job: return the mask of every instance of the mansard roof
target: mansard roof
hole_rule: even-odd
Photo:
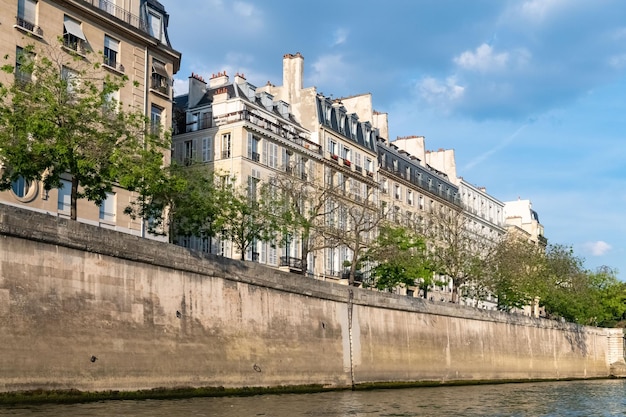
[[[334,101],[330,98],[319,94],[316,99],[317,103],[318,122],[330,129],[343,136],[348,140],[356,143],[361,146],[370,150],[376,153],[376,145],[377,129],[373,129],[369,121],[364,122],[360,122],[357,114],[348,112],[338,99]]]
[[[458,196],[458,186],[451,182],[446,174],[433,168],[428,165],[422,166],[419,159],[400,149],[392,143],[387,143],[381,139],[378,143],[378,160],[380,169],[405,180],[420,188],[437,195],[454,204],[460,204]]]

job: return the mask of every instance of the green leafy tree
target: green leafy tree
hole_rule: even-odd
[[[464,213],[460,210],[442,206],[432,210],[427,217],[427,224],[421,229],[427,241],[431,263],[438,274],[452,279],[453,287],[453,302],[458,302],[462,288],[465,286],[467,290],[471,290],[473,299],[487,293],[483,279],[489,274],[491,266],[490,261],[495,243],[488,238],[472,230]]]
[[[273,205],[276,209],[275,215],[279,217],[282,238],[281,243],[285,243],[287,239],[298,236],[300,241],[300,269],[302,274],[306,274],[308,267],[308,257],[310,253],[323,249],[328,246],[328,241],[324,236],[324,222],[326,217],[332,209],[329,205],[332,193],[332,187],[328,187],[311,173],[305,176],[301,167],[297,163],[287,167],[286,172],[273,175],[265,185],[267,188],[264,197],[268,202],[273,200]]]
[[[224,181],[222,177],[209,170],[201,164],[194,164],[190,166],[182,166],[173,162],[166,170],[167,174],[158,181],[147,181],[148,188],[145,196],[137,200],[128,210],[129,214],[149,219],[148,226],[148,231],[154,234],[167,234],[171,243],[175,243],[180,236],[193,236],[201,238],[213,238],[221,231],[223,222],[226,215],[226,208],[235,193],[231,181]]]
[[[367,260],[367,251],[374,240],[374,232],[384,220],[386,207],[379,207],[375,199],[375,187],[368,187],[362,198],[358,200],[354,199],[340,183],[337,187],[332,188],[331,196],[328,202],[326,219],[321,231],[328,245],[332,247],[342,246],[348,249],[351,257],[345,260],[343,266],[346,271],[349,285],[357,285],[357,273],[364,273],[361,269]],[[352,182],[353,186],[359,183]]]
[[[71,219],[77,219],[77,200],[85,198],[99,205],[106,199],[106,193],[112,191],[115,184],[146,195],[151,188],[150,181],[161,181],[163,156],[169,148],[169,139],[159,126],[151,126],[143,113],[114,100],[112,95],[126,84],[127,78],[110,74],[99,65],[103,60],[94,53],[85,57],[67,52],[58,42],[50,42],[46,49],[27,46],[16,58],[17,65],[3,65],[2,70],[8,74],[15,74],[14,82],[0,85],[0,164],[4,167],[0,176],[0,189],[7,189],[21,176],[27,181],[42,181],[46,190],[62,187],[62,175],[71,175]]]
[[[546,293],[541,299],[548,315],[554,317],[562,317],[568,321],[587,324],[590,317],[595,316],[592,295],[590,289],[588,275],[584,268],[584,262],[582,258],[575,256],[572,248],[564,245],[548,245],[546,252],[546,272],[545,277],[548,285]]]
[[[618,279],[616,270],[606,266],[598,268],[595,272],[589,272],[590,282],[595,296],[596,302],[594,304],[598,310],[595,317],[589,319],[597,325],[603,327],[613,327],[620,321],[626,318],[626,284]]]
[[[545,282],[542,276],[544,269],[544,248],[519,236],[508,235],[496,244],[492,259],[492,268],[490,274],[487,274],[487,285],[493,294],[497,297],[499,310],[509,311],[515,308],[522,308],[535,302],[536,298],[545,292]]]
[[[427,254],[425,239],[410,229],[400,226],[385,225],[380,228],[377,238],[367,253],[367,259],[375,265],[372,272],[374,279],[374,286],[381,290],[388,290],[398,287],[405,287],[418,286],[423,292],[426,299],[429,286],[436,284]]]
[[[278,233],[281,229],[273,199],[263,197],[269,189],[259,185],[256,179],[249,177],[247,187],[235,189],[230,200],[223,202],[223,216],[221,222],[221,230],[222,236],[230,240],[240,255],[240,259],[244,261],[246,252],[258,241],[275,241]]]

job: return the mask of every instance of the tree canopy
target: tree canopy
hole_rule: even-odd
[[[410,229],[405,227],[389,225],[385,225],[380,228],[377,238],[367,253],[367,259],[375,265],[372,272],[375,288],[382,290],[389,290],[393,288],[417,286],[422,290],[426,299],[429,286],[435,284],[432,267],[428,258],[425,239]]]
[[[64,49],[58,42],[49,42],[49,46],[36,48],[32,45],[16,52],[15,64],[2,65],[2,69],[8,76],[14,75],[13,82],[0,85],[0,162],[3,168],[0,177],[0,189],[7,189],[20,177],[27,181],[42,181],[46,190],[62,187],[62,176],[69,175],[71,179],[71,218],[77,219],[76,207],[78,199],[86,198],[99,206],[116,184],[147,195],[153,182],[162,181],[163,154],[169,149],[169,138],[160,126],[150,126],[149,121],[141,111],[119,102],[115,97],[128,81],[127,77],[110,73],[101,66],[102,58],[93,53],[83,56]]]

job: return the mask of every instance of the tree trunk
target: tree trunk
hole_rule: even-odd
[[[308,245],[308,241],[307,243],[308,238],[305,238],[303,235],[302,239],[301,248],[301,274],[306,276],[308,268],[308,252],[309,254]]]
[[[70,201],[71,209],[71,216],[70,216],[72,220],[77,220],[77,205],[78,197],[77,199],[78,189],[78,178],[75,176],[72,177],[71,188],[71,203]]]

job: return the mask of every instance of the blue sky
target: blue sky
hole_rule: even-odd
[[[301,51],[305,59],[305,87],[316,86],[324,94],[339,97],[371,92],[375,109],[389,114],[390,139],[408,135],[424,135],[428,149],[455,149],[458,175],[486,190],[501,201],[530,199],[550,242],[572,246],[590,270],[604,264],[619,269],[621,280],[626,280],[626,4],[621,0],[484,0],[462,1],[440,0],[336,0],[298,1],[160,0],[170,15],[169,33],[172,45],[184,55],[175,84],[176,94],[186,93],[187,78],[193,71],[208,79],[212,73],[225,70],[230,76],[240,71],[253,85],[282,84],[282,55]]]

